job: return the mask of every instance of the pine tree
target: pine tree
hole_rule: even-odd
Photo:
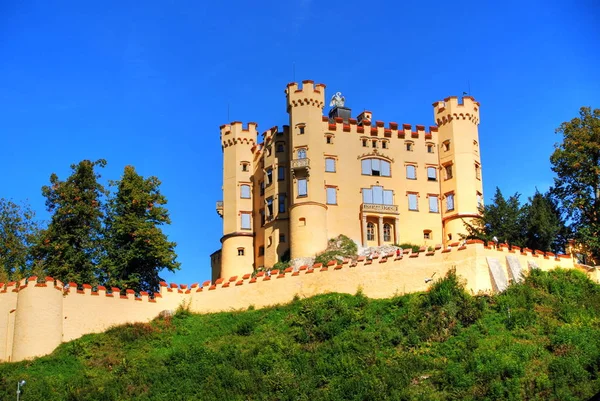
[[[19,280],[31,274],[34,265],[30,251],[31,246],[36,242],[40,231],[39,224],[34,220],[35,214],[28,204],[24,203],[20,205],[0,197],[0,282],[15,281]]]
[[[36,255],[41,259],[47,274],[65,282],[73,281],[79,283],[97,283],[98,271],[98,265],[102,252],[102,221],[104,216],[101,199],[106,192],[103,186],[97,182],[101,176],[94,171],[95,167],[105,167],[106,161],[102,159],[94,162],[87,160],[71,165],[72,173],[65,181],[60,181],[57,175],[53,173],[50,178],[51,185],[42,187],[42,192],[46,199],[47,210],[52,213],[51,221],[47,229],[42,232],[40,242],[35,250]]]
[[[536,190],[535,194],[523,208],[523,214],[525,245],[529,248],[544,251],[551,251],[555,253],[564,253],[567,240],[568,240],[568,231],[557,204],[550,192],[543,194]]]
[[[169,241],[160,226],[170,223],[169,213],[165,207],[167,200],[159,191],[160,181],[155,177],[144,178],[136,172],[133,166],[126,166],[121,180],[111,183],[117,188],[117,194],[109,200],[106,224],[106,256],[103,261],[103,273],[107,284],[124,289],[155,292],[159,289],[159,270],[166,269],[172,272],[179,269],[180,263],[176,262],[175,243]]]
[[[563,136],[562,143],[555,145],[555,150],[551,156],[552,170],[556,173],[554,193],[560,201],[571,222],[571,227],[575,234],[575,238],[584,248],[589,250],[592,256],[596,261],[600,261],[600,109],[592,109],[588,107],[581,107],[579,118],[575,118],[570,121],[562,123],[556,132]]]
[[[506,200],[497,186],[492,203],[484,206],[480,208],[481,218],[477,219],[472,223],[465,222],[465,226],[468,234],[461,236],[468,239],[480,239],[489,242],[495,237],[501,242],[505,242],[511,245],[523,246],[524,241],[523,224],[523,213],[519,200],[520,194],[516,193]]]

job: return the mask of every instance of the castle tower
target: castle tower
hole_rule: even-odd
[[[441,179],[440,186],[442,201],[442,222],[444,239],[445,243],[460,241],[460,234],[466,234],[463,220],[467,221],[479,216],[478,206],[483,200],[483,194],[478,132],[479,116],[479,103],[469,96],[464,96],[461,103],[457,97],[449,97],[442,101],[434,103],[434,118],[438,126],[439,143],[439,162],[441,170]]]
[[[290,217],[289,223],[290,227],[291,253],[291,258],[313,256],[327,247],[327,218],[326,191],[324,185],[324,173],[325,169],[324,146],[322,123],[325,94],[325,85],[319,84],[315,85],[313,81],[305,80],[301,89],[296,82],[288,84],[285,92],[287,99],[287,111],[289,115],[289,126],[290,144],[289,148],[291,176]]]
[[[252,272],[254,260],[253,206],[251,197],[253,182],[252,183],[253,159],[252,147],[256,144],[257,130],[257,124],[252,122],[244,129],[241,122],[234,122],[220,127],[223,156],[223,198],[221,214],[223,218],[223,231],[220,267],[220,272],[213,271],[213,280],[217,277],[229,278]]]
[[[35,356],[47,355],[60,345],[63,339],[63,292],[55,287],[53,278],[48,277],[45,285],[36,286],[37,277],[30,277],[26,285],[22,285],[18,293],[17,305],[15,313],[14,328],[14,340],[12,352],[12,361],[18,361]]]

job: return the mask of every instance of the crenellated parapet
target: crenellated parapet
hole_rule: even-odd
[[[374,122],[365,118],[360,121],[353,118],[348,119],[348,123],[344,123],[342,118],[336,118],[331,123],[328,117],[322,116],[323,130],[326,132],[335,132],[355,134],[369,137],[406,139],[410,138],[415,139],[435,140],[435,135],[438,131],[438,127],[434,126],[430,126],[426,131],[425,125],[417,125],[413,127],[411,124],[402,124],[401,126],[395,122],[386,123],[378,120]]]
[[[316,84],[311,80],[305,80],[301,82],[303,87],[299,87],[298,83],[293,82],[288,84],[285,91],[287,99],[287,106],[288,110],[293,107],[306,106],[308,105],[323,109],[325,105],[325,84]]]
[[[479,125],[479,110],[480,104],[471,96],[463,96],[460,103],[458,96],[453,96],[444,99],[444,101],[440,101],[433,103],[434,109],[434,118],[438,126],[441,126],[453,120],[466,120],[471,121],[474,125]]]
[[[223,149],[227,147],[239,144],[243,144],[252,146],[256,145],[257,129],[258,124],[254,122],[249,122],[245,128],[242,123],[243,122],[235,121],[230,124],[225,124],[220,127],[220,136]]]

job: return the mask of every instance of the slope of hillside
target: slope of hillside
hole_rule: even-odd
[[[381,400],[521,400],[585,400],[600,390],[600,288],[578,271],[557,270],[547,273],[534,270],[523,284],[513,285],[502,295],[472,297],[463,291],[459,278],[452,274],[434,284],[428,293],[406,295],[386,300],[370,300],[361,295],[327,294],[268,309],[194,316],[182,309],[172,318],[158,319],[148,324],[135,324],[114,328],[103,334],[87,336],[61,346],[52,355],[31,361],[0,365],[0,399],[14,399],[17,381],[26,380],[21,400],[286,400]]]

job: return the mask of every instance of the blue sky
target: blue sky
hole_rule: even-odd
[[[176,243],[182,271],[162,275],[170,282],[189,283],[210,279],[209,254],[220,247],[221,221],[215,211],[215,201],[221,199],[221,152],[218,126],[233,120],[257,121],[260,131],[287,123],[284,89],[289,81],[310,79],[327,84],[327,97],[340,90],[355,113],[370,109],[377,120],[433,126],[432,102],[468,91],[481,103],[480,140],[486,200],[498,185],[507,196],[517,191],[527,198],[537,187],[544,192],[553,181],[548,159],[559,136],[553,133],[560,123],[576,116],[580,106],[600,107],[600,5],[596,1],[410,2],[386,1],[319,2],[315,0],[266,1],[93,1],[0,0],[0,197],[29,201],[41,219],[48,219],[41,190],[53,172],[66,179],[70,164],[86,159],[106,158],[108,165],[101,172],[103,181],[119,178],[125,165],[132,164],[143,176],[156,175],[161,181],[173,222],[165,231]]]

